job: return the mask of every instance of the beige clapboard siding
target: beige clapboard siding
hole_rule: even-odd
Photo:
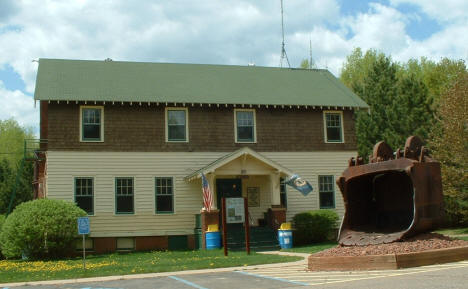
[[[336,152],[318,152],[296,153],[263,153],[263,155],[295,172],[305,179],[310,182],[314,189],[308,196],[304,196],[296,190],[288,186],[286,186],[288,207],[287,214],[287,220],[290,221],[295,214],[312,209],[319,209],[319,196],[318,175],[334,175],[336,180],[347,166],[348,159],[357,155],[357,152],[349,151],[338,151]],[[335,182],[335,208],[341,219],[344,212],[344,206],[340,190]]]
[[[210,152],[185,153],[131,152],[71,152],[49,151],[47,165],[47,194],[49,198],[74,201],[74,177],[94,177],[95,215],[91,217],[92,237],[158,235],[192,234],[195,224],[195,214],[199,213],[202,204],[201,181],[185,182],[184,177],[228,153]],[[329,174],[339,176],[347,164],[347,159],[357,154],[353,152],[300,152],[294,153],[270,152],[263,155],[299,174],[314,186],[314,191],[306,197],[289,187],[287,188],[288,206],[287,217],[289,221],[296,213],[318,208],[318,175]],[[135,215],[115,215],[115,177],[133,177],[135,189]],[[154,177],[174,177],[175,209],[174,214],[155,214]],[[260,187],[260,207],[250,208],[252,219],[256,222],[271,205],[271,198],[269,176],[252,176],[248,179],[243,179],[243,193],[245,197],[247,187]],[[336,208],[339,213],[343,214],[343,203],[338,189],[335,185]]]

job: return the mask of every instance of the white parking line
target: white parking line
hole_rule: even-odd
[[[322,272],[314,271],[307,271],[305,265],[293,268],[271,268],[237,271],[240,273],[249,274],[258,277],[268,278],[276,280],[295,282],[296,284],[305,285],[320,285],[334,283],[338,283],[354,281],[381,278],[406,275],[451,269],[468,267],[468,261],[462,261],[462,262],[442,264],[413,268],[393,270],[358,271],[342,272],[344,271],[330,271]]]
[[[186,280],[179,277],[173,276],[169,276],[167,277],[183,283],[189,286],[200,289],[207,289],[207,288],[200,286],[192,282]]]
[[[235,271],[233,272],[238,273],[256,277],[268,279],[272,280],[285,282],[290,283],[297,285],[301,285],[305,286],[309,285],[309,284],[286,279],[281,278],[277,277],[268,276],[260,275],[243,271]]]

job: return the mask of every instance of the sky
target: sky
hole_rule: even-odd
[[[280,0],[174,0],[168,1],[146,0],[133,1],[123,0],[0,0],[0,120],[15,118],[21,125],[32,127],[37,133],[39,119],[38,106],[34,107],[33,97],[38,63],[34,60],[41,58],[80,59],[101,60],[108,58],[119,61],[132,61],[237,65],[280,66],[281,46],[281,23]],[[328,68],[337,78],[347,57],[357,46],[363,50],[374,49],[391,56],[394,60],[403,62],[413,58],[425,57],[437,61],[444,57],[468,61],[468,0],[459,0],[284,0],[284,19],[285,47],[291,67],[298,67],[303,59],[309,58],[311,49],[316,68]]]

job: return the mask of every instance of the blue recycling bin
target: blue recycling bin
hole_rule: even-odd
[[[214,231],[216,232],[206,232],[205,234],[206,248],[207,250],[211,250],[221,248],[221,235],[219,231]]]
[[[293,241],[292,230],[278,230],[278,238],[280,245],[281,248],[283,249],[287,249],[292,248]]]

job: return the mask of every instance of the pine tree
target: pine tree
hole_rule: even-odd
[[[399,146],[399,140],[397,128],[399,120],[398,112],[395,106],[398,92],[396,72],[397,74],[397,65],[393,63],[389,57],[380,55],[377,60],[373,63],[364,77],[361,84],[358,83],[354,84],[354,90],[370,107],[369,112],[360,110],[357,114],[356,125],[356,130],[358,142],[358,151],[361,156],[366,157],[370,155],[374,144],[379,141],[384,140],[391,146]]]
[[[7,211],[8,206],[10,201],[10,199],[14,177],[13,172],[11,168],[7,159],[3,157],[0,161],[0,214],[5,214]]]

